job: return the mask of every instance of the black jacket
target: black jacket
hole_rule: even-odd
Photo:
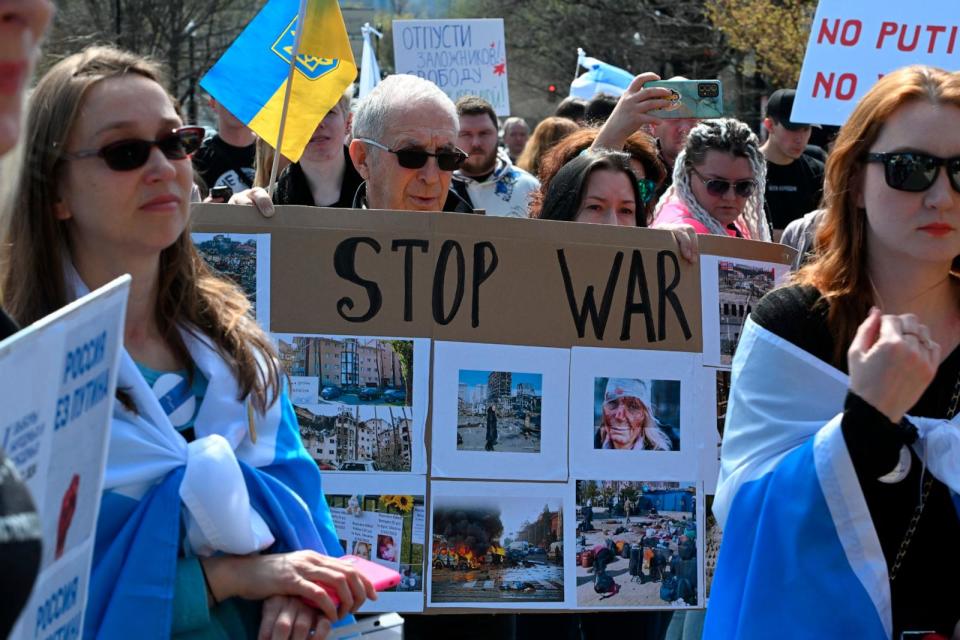
[[[273,196],[273,204],[284,205],[299,205],[316,206],[312,193],[302,168],[299,163],[293,163],[286,168],[277,180],[277,187]],[[358,189],[363,182],[362,178],[355,168],[348,152],[348,147],[344,145],[345,168],[339,200],[335,203],[328,206],[334,208],[351,208]]]

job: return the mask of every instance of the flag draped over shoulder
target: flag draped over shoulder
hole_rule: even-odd
[[[890,638],[892,633],[892,611],[887,564],[840,427],[849,382],[846,375],[748,319],[734,359],[724,438],[721,471],[713,510],[724,533],[706,618],[703,638]],[[958,422],[910,417],[921,435],[914,448],[927,465],[928,471],[956,492],[960,487],[960,477],[953,452],[960,448]]]
[[[298,160],[318,124],[340,98],[348,85],[355,80],[357,69],[337,0],[269,0],[199,84],[229,111],[271,145],[276,145],[298,27],[298,10],[304,5],[303,31],[295,64],[281,152],[293,161]]]
[[[117,401],[111,422],[109,449],[100,508],[83,637],[158,639],[171,637],[179,551],[189,549],[192,555],[278,553],[306,549],[337,557],[343,554],[322,489],[319,470],[301,443],[296,415],[286,392],[263,413],[248,413],[248,404],[239,400],[239,386],[229,365],[209,338],[185,327],[180,330],[192,362],[209,383],[193,423],[197,438],[188,444],[175,428],[159,400],[126,350],[121,354],[117,385],[128,393],[138,410],[134,413]],[[66,276],[79,297],[88,291],[71,265]],[[350,624],[350,615],[337,624]]]

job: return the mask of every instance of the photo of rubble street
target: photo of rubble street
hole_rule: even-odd
[[[659,608],[697,606],[696,496],[694,483],[657,482],[592,481],[576,482],[576,555],[577,605],[593,607],[644,607]]]
[[[539,453],[541,444],[542,374],[495,371],[459,370],[458,382],[457,450]]]
[[[497,497],[436,496],[434,500],[432,549],[431,600],[436,603],[484,603],[563,602],[563,518],[561,497]]]

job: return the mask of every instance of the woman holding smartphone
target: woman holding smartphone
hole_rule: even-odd
[[[371,584],[352,567],[331,557],[342,554],[320,486],[319,470],[300,444],[295,414],[286,395],[273,345],[249,314],[249,302],[235,285],[211,273],[193,247],[188,229],[192,173],[189,155],[203,139],[200,127],[184,127],[158,67],[143,58],[111,48],[94,47],[60,61],[40,81],[28,105],[25,168],[15,190],[15,204],[5,240],[3,303],[17,321],[26,325],[126,272],[133,276],[98,527],[84,635],[91,637],[134,637],[146,630],[163,637],[252,637],[291,638],[324,637],[334,622],[376,595]],[[335,591],[342,606],[337,609],[321,585]]]
[[[960,430],[953,421],[960,404],[960,151],[960,75],[917,65],[886,75],[863,97],[841,130],[826,168],[825,213],[817,236],[818,256],[795,275],[793,284],[767,294],[753,310],[736,353],[724,435],[720,481],[713,508],[724,533],[706,621],[705,638],[759,637],[765,634],[794,637],[900,638],[902,632],[936,632],[942,637],[960,637],[960,603],[953,588],[933,587],[931,579],[960,575],[960,522],[958,512]]]

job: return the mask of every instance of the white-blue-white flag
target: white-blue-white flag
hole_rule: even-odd
[[[602,93],[610,95],[619,96],[627,89],[634,78],[634,74],[622,69],[586,55],[583,49],[578,48],[578,70],[581,66],[589,71],[579,76],[571,83],[570,96],[590,100],[595,96]]]
[[[721,471],[713,511],[724,533],[703,633],[704,640],[779,638],[891,638],[893,629],[890,588],[886,561],[840,427],[849,380],[843,373],[748,319],[734,358],[722,452]],[[921,436],[914,447],[932,474],[956,492],[960,487],[954,452],[960,447],[960,430],[955,422],[911,417]]]

